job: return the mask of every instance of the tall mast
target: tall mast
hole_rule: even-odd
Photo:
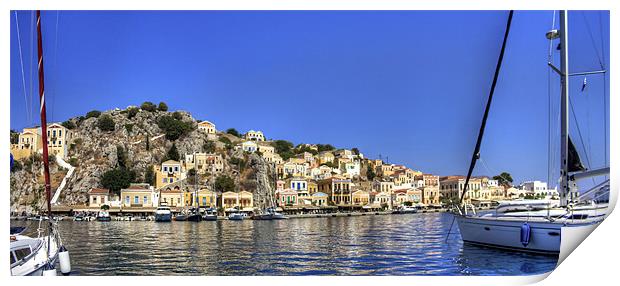
[[[48,218],[51,220],[51,188],[49,168],[48,151],[47,125],[46,114],[46,110],[44,88],[44,74],[43,57],[42,40],[41,23],[40,10],[36,10],[37,19],[38,57],[38,72],[39,86],[40,108],[41,127],[43,146],[43,159],[45,183],[45,190],[46,194]]]
[[[568,78],[569,74],[568,61],[568,14],[566,10],[561,10],[560,13],[560,30],[559,28],[561,63],[560,72],[561,82],[561,102],[560,111],[561,129],[560,150],[561,156],[560,167],[561,171],[560,188],[560,206],[566,206],[568,202],[568,197],[570,190],[570,186],[568,162],[568,147],[569,133],[568,129],[569,125],[569,109]]]

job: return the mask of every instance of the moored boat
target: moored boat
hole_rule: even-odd
[[[102,210],[98,212],[96,219],[97,221],[108,222],[106,221],[111,221],[111,217],[108,211],[104,210]]]
[[[154,220],[157,222],[170,222],[172,219],[172,213],[169,207],[165,205],[161,205],[155,210],[154,215]]]

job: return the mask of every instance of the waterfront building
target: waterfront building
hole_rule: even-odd
[[[466,177],[464,176],[446,176],[440,178],[440,191],[441,197],[453,200],[459,200],[462,192],[464,188]],[[482,179],[477,177],[471,177],[468,183],[467,191],[463,198],[463,201],[470,204],[472,199],[480,200],[481,199],[486,199],[488,196],[488,189],[485,184],[483,187]]]
[[[109,200],[109,195],[110,193],[108,189],[97,188],[93,188],[88,191],[89,199],[89,206],[92,207],[100,207],[104,205],[107,205]]]
[[[245,135],[245,139],[247,140],[254,141],[265,141],[265,137],[263,133],[260,131],[249,130]]]
[[[200,153],[188,154],[185,155],[185,159],[183,162],[184,170],[188,170],[196,168],[198,173],[203,175],[207,173],[216,174],[222,172],[224,168],[224,160],[220,154],[214,154],[204,153]]]
[[[547,182],[535,181],[526,181],[521,184],[520,188],[526,191],[526,193],[532,196],[547,198],[555,197],[559,197],[559,192],[555,189],[548,189]]]
[[[293,162],[289,159],[289,161],[283,164],[283,169],[282,167],[283,174],[283,178],[294,177],[307,177],[308,175],[308,164],[304,162],[303,163]]]
[[[298,205],[298,193],[294,190],[290,189],[286,189],[281,191],[276,191],[276,199],[277,205],[281,207],[289,206],[294,206]]]
[[[182,166],[180,162],[172,160],[168,160],[164,162],[159,166],[154,166],[154,170],[156,177],[155,188],[159,189],[169,184],[171,184],[186,178],[186,173]]]
[[[390,193],[384,192],[375,192],[374,199],[372,204],[376,206],[385,207],[389,207],[391,201],[391,197]]]
[[[319,180],[326,179],[330,177],[334,174],[340,174],[338,169],[333,169],[329,166],[321,165],[322,166],[315,167],[310,170],[310,177],[314,179],[315,180]]]
[[[230,209],[237,208],[243,211],[253,211],[253,194],[249,192],[245,191],[240,192],[226,192],[222,193],[221,198],[221,203],[224,209],[226,210]]]
[[[415,188],[403,188],[401,189],[397,189],[393,191],[394,195],[394,205],[399,206],[405,205],[405,203],[417,204],[421,203],[422,199],[422,190]]]
[[[339,206],[350,206],[352,201],[351,192],[351,187],[352,183],[350,179],[348,179],[341,177],[332,177],[327,179],[321,180],[317,183],[319,192],[322,192],[328,194],[332,203]]]
[[[287,179],[289,188],[294,190],[297,191],[308,191],[307,182],[305,179],[297,177],[296,177],[294,178]]]
[[[370,198],[370,194],[368,191],[362,190],[357,190],[352,193],[352,204],[355,206],[365,206],[370,204],[371,202]]]
[[[133,184],[125,189],[121,189],[121,206],[124,208],[146,207],[150,208],[157,205],[155,194],[152,187],[147,184]]]
[[[197,205],[200,207],[215,208],[217,203],[216,204],[216,200],[217,194],[209,189],[205,187],[203,187],[198,190],[196,194],[197,198]]]
[[[328,204],[328,199],[329,195],[325,193],[321,192],[316,192],[311,195],[312,205],[318,206],[320,207],[329,205]]]
[[[183,192],[178,185],[171,188],[168,186],[163,189],[159,189],[159,201],[161,204],[165,204],[170,207],[185,207],[183,196]]]

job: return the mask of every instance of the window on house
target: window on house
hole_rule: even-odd
[[[138,204],[139,202],[139,197],[138,196],[134,196],[134,204]]]
[[[166,166],[164,166],[163,169],[164,172],[167,172],[168,171],[168,167]]]
[[[148,201],[147,196],[143,196],[143,204],[146,204]]]
[[[130,203],[130,199],[129,196],[126,196],[125,201],[126,204],[129,204]]]

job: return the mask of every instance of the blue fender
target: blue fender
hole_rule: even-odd
[[[529,244],[531,236],[531,229],[530,225],[526,222],[521,226],[520,236],[520,240],[524,247],[525,247]]]

